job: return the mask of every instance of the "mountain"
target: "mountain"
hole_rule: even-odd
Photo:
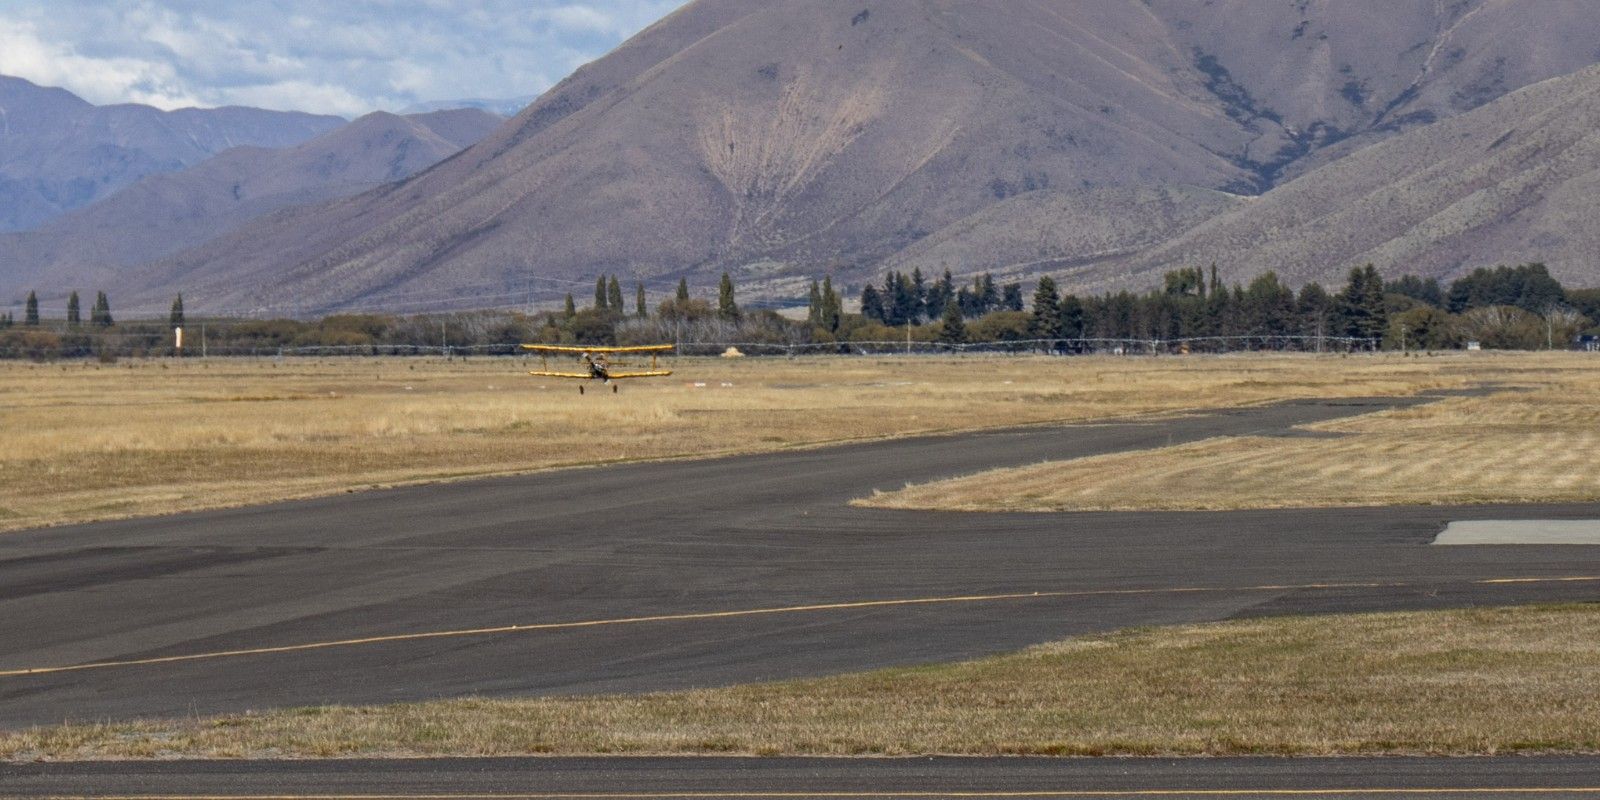
[[[1271,269],[1296,283],[1313,280],[1336,284],[1351,267],[1369,263],[1385,265],[1394,272],[1451,278],[1480,266],[1544,260],[1558,279],[1583,286],[1600,282],[1593,254],[1600,251],[1600,228],[1593,223],[1600,210],[1600,66],[1524,88],[1473,111],[1362,150],[1279,187],[1132,258],[1113,258],[1066,272],[1068,284],[1088,288],[1151,282],[1173,264],[1224,264],[1238,281]]]
[[[236,107],[166,111],[140,105],[95,106],[62,89],[41,87],[20,78],[0,76],[0,231],[26,230],[66,211],[89,204],[145,176],[189,167],[227,148],[243,145],[289,147],[345,123],[337,117]]]
[[[414,104],[398,112],[403,115],[412,115],[459,109],[476,109],[489,112],[504,117],[514,116],[538,98],[530,95],[521,97],[492,99],[477,98],[433,101]]]
[[[1127,222],[1155,219],[1166,237],[1240,203],[1214,194],[1257,195],[1391,138],[1468,112],[1524,86],[1581,69],[1595,62],[1600,20],[1586,0],[1394,0],[1379,7],[1328,0],[1154,0],[1116,4],[1083,0],[788,0],[782,3],[697,0],[567,78],[474,148],[404,183],[326,205],[282,213],[127,276],[127,289],[153,298],[176,289],[218,307],[270,310],[291,294],[301,308],[326,310],[425,301],[437,308],[476,303],[542,286],[551,298],[602,271],[643,279],[711,281],[725,269],[754,297],[797,296],[810,278],[827,271],[853,286],[891,263],[913,263],[931,252],[958,274],[1001,266],[1026,275],[1152,243]],[[1163,196],[1140,188],[1207,200],[1177,213],[1162,211]],[[1067,209],[1070,225],[1035,236],[1057,208]]]
[[[209,240],[251,220],[283,208],[350,196],[409,176],[435,164],[483,138],[505,119],[483,111],[463,109],[406,117],[381,112],[370,114],[292,148],[236,147],[182,171],[151,175],[99,202],[60,217],[33,231],[0,235],[0,291],[19,293],[37,285],[58,290],[116,284],[118,268],[139,264]]]

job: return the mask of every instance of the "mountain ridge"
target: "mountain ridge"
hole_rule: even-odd
[[[620,274],[636,280],[709,282],[726,270],[755,298],[796,297],[821,273],[856,287],[889,264],[947,265],[959,275],[991,269],[1002,256],[1027,267],[1018,276],[1122,264],[1092,278],[1104,285],[1131,286],[1155,266],[1115,251],[1159,247],[1118,226],[1143,220],[1176,238],[1208,213],[1241,215],[1254,206],[1218,195],[1271,194],[1380,144],[1493,104],[1516,90],[1589,67],[1599,58],[1600,16],[1578,0],[1548,0],[1532,6],[1512,0],[1394,0],[1381,13],[1323,0],[1149,0],[1127,4],[1032,0],[995,4],[973,0],[792,0],[781,4],[697,0],[557,84],[482,142],[402,183],[319,206],[284,211],[124,276],[123,290],[151,302],[181,286],[197,302],[270,313],[286,294],[303,310],[377,307],[421,297],[439,309],[501,297],[553,299],[597,273]],[[1195,199],[1182,215],[1163,212],[1162,190]],[[1069,210],[1070,224],[1047,225],[1052,209]],[[1030,245],[1044,256],[1015,260]]]

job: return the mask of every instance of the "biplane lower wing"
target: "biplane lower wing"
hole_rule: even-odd
[[[521,349],[538,352],[580,354],[668,352],[674,350],[676,346],[671,344],[657,345],[612,347],[600,346],[574,346],[523,344]]]
[[[643,372],[615,372],[608,374],[606,378],[612,380],[635,378],[658,377],[670,376],[672,371],[645,371]],[[558,378],[590,380],[598,377],[588,373],[541,371],[531,371],[527,374],[532,376]]]
[[[530,371],[528,374],[532,376],[558,378],[581,379],[587,380],[595,377],[588,373],[566,372],[538,371]]]
[[[619,379],[657,377],[663,377],[672,375],[672,371],[645,371],[641,372],[613,372],[608,375],[609,378],[614,380]]]

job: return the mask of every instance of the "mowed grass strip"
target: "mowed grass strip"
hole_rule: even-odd
[[[1072,640],[978,661],[778,683],[647,695],[509,700],[474,699],[381,707],[310,708],[198,719],[48,728],[0,734],[0,758],[12,760],[183,757],[323,757],[627,753],[1186,755],[1267,754],[1460,754],[1600,751],[1600,605],[1557,606],[1271,619],[1132,631]]]
[[[918,485],[860,500],[859,505],[908,509],[971,511],[1211,510],[1262,508],[1518,502],[1582,502],[1600,500],[1600,473],[1593,458],[1600,441],[1600,358],[1549,356],[1546,371],[1507,378],[1520,388],[1479,397],[1465,397],[1307,426],[1313,438],[1245,437],[1221,438],[1166,448],[1046,463]]]
[[[1237,406],[1292,398],[1406,394],[1543,368],[1538,357],[1464,358],[1265,356],[1170,358],[971,357],[825,357],[792,359],[674,359],[671,379],[627,382],[618,396],[602,391],[579,397],[574,384],[524,375],[538,359],[482,358],[464,362],[406,358],[154,360],[116,364],[0,362],[0,530],[254,503],[379,486],[627,460],[749,452],[845,440]]]

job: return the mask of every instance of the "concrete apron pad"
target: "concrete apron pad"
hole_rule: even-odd
[[[1600,545],[1600,520],[1476,520],[1472,521],[1452,521],[1432,542],[1436,545]]]

